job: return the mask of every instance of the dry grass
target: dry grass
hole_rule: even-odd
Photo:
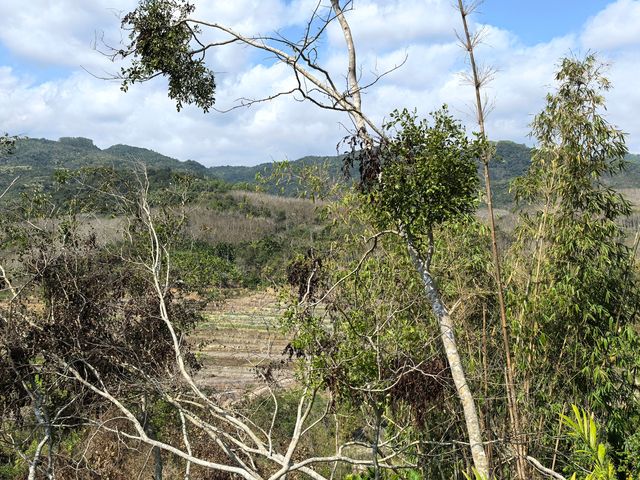
[[[280,196],[257,192],[239,191],[229,192],[233,198],[239,201],[247,201],[257,206],[267,208],[273,212],[282,211],[286,212],[288,220],[308,221],[312,220],[317,209],[325,205],[325,203],[319,201],[315,202],[305,199]]]
[[[210,243],[222,242],[235,244],[248,241],[255,241],[274,233],[276,229],[276,223],[272,218],[256,217],[249,217],[237,212],[220,212],[202,207],[196,207],[189,216],[189,231],[193,237]]]
[[[193,206],[189,213],[189,231],[194,238],[212,243],[224,242],[234,244],[253,241],[275,234],[280,228],[312,223],[315,219],[317,208],[321,205],[308,200],[276,196],[263,193],[242,191],[233,191],[228,193],[238,205],[247,204],[263,214],[248,214],[238,210],[222,211],[209,207],[204,203]]]

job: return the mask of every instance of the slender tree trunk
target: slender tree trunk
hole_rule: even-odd
[[[36,480],[37,468],[41,460],[41,456],[42,450],[44,446],[48,441],[48,437],[45,435],[36,447],[34,454],[33,460],[30,462],[28,472],[28,480]]]
[[[146,433],[152,440],[156,440],[155,430],[152,425],[149,418],[149,413],[147,409],[147,400],[145,395],[142,402],[142,416],[141,423]],[[152,451],[154,458],[154,469],[153,480],[163,480],[163,461],[161,449],[157,446],[153,446]]]
[[[456,343],[453,323],[448,310],[441,299],[440,294],[432,277],[429,267],[429,260],[424,261],[409,238],[407,242],[408,249],[415,267],[421,277],[426,295],[439,324],[441,338],[451,373],[462,407],[474,465],[477,471],[486,478],[489,479],[489,467],[483,441],[479,418],[474,398],[469,387]]]
[[[508,402],[512,431],[516,440],[515,448],[517,453],[517,472],[519,480],[527,480],[526,446],[520,441],[521,430],[514,379],[514,372],[512,360],[502,281],[501,264],[497,241],[494,210],[493,205],[489,164],[491,157],[491,151],[487,145],[482,157],[488,215],[490,225],[494,276],[499,305],[502,337],[506,367],[505,376]],[[465,36],[463,42],[469,56],[475,93],[477,120],[482,139],[486,142],[485,115],[481,94],[481,87],[486,79],[481,78],[474,56],[474,48],[477,38],[472,38],[467,21],[469,11],[465,6],[462,0],[458,0],[458,7],[463,23]]]
[[[51,449],[52,431],[48,416],[44,407],[41,395],[34,388],[33,398],[35,402],[34,413],[38,425],[44,429],[44,435],[43,437],[36,447],[33,458],[29,465],[28,474],[28,480],[36,480],[37,469],[42,460],[42,451],[44,446],[48,444],[49,448],[48,456],[49,460],[47,471],[47,477],[49,480],[53,479],[52,466],[51,458],[52,454]]]
[[[372,447],[372,457],[374,469],[375,480],[381,480],[381,471],[378,460],[380,439],[381,432],[382,412],[380,407],[377,404],[375,407],[375,440]]]
[[[408,240],[408,247],[415,265],[423,280],[425,291],[440,325],[442,339],[447,358],[463,408],[474,464],[477,470],[488,478],[489,470],[481,434],[481,430],[475,403],[467,383],[455,340],[452,322],[446,309],[440,298],[428,268],[428,262],[423,262],[411,242]],[[366,123],[361,111],[361,94],[356,71],[356,51],[349,25],[339,4],[339,0],[331,0],[331,4],[342,30],[348,52],[349,65],[347,74],[348,86],[348,95],[352,101],[353,109],[349,113],[355,124],[358,134],[365,142],[365,148],[369,148],[374,144],[366,129]]]
[[[159,447],[155,446],[157,447],[153,447],[154,461],[154,480],[163,480],[163,464],[162,453]]]

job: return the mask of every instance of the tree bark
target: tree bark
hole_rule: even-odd
[[[370,137],[366,132],[366,122],[362,114],[361,93],[356,70],[357,66],[356,51],[350,27],[339,4],[339,0],[331,0],[331,4],[342,30],[348,54],[348,65],[347,74],[348,90],[346,94],[352,99],[353,110],[349,112],[355,124],[357,130],[364,140],[370,141]]]
[[[451,373],[462,407],[474,465],[477,471],[485,478],[489,479],[489,467],[482,437],[482,432],[474,398],[469,387],[456,343],[453,323],[448,310],[442,300],[429,268],[429,262],[423,259],[411,241],[407,240],[408,249],[415,267],[422,279],[426,296],[432,307],[433,312],[437,319],[440,327],[440,335]]]

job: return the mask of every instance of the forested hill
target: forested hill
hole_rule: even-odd
[[[91,139],[79,137],[64,137],[56,141],[41,139],[21,139],[17,141],[14,152],[10,155],[0,158],[0,182],[4,183],[8,177],[13,177],[20,175],[21,184],[30,183],[47,183],[56,169],[75,169],[83,167],[92,167],[109,166],[119,169],[140,162],[157,169],[167,168],[172,170],[188,172],[201,175],[206,174],[208,169],[196,162],[191,161],[183,162],[158,153],[151,150],[123,145],[116,145],[103,150],[94,145]]]
[[[499,197],[505,195],[508,190],[508,185],[515,177],[523,175],[530,164],[531,148],[525,145],[509,141],[497,141],[496,146],[496,153],[491,165],[492,180]],[[212,175],[231,183],[250,183],[254,181],[256,174],[260,173],[262,175],[268,174],[272,171],[273,163],[264,163],[253,167],[235,166],[210,167],[208,170]],[[618,188],[640,188],[640,155],[629,155],[627,158],[629,162],[628,168],[624,175],[620,175],[612,179],[612,185]],[[292,162],[298,165],[302,165],[325,162],[329,165],[330,173],[341,176],[342,168],[342,157],[336,156],[329,157],[307,156]]]
[[[507,141],[498,141],[496,145],[495,159],[491,162],[492,183],[496,204],[505,205],[511,203],[513,198],[509,191],[509,185],[513,179],[524,174],[530,163],[531,149],[525,145]],[[610,185],[616,189],[627,188],[640,188],[640,155],[631,154],[627,156],[628,166],[626,171],[607,180]]]
[[[20,186],[24,186],[36,183],[46,185],[51,184],[53,171],[60,168],[73,169],[87,167],[110,166],[118,169],[128,167],[137,162],[143,162],[149,169],[187,172],[199,176],[220,179],[232,184],[245,183],[253,183],[258,173],[267,177],[273,169],[273,163],[264,163],[253,167],[237,166],[226,166],[206,167],[195,161],[181,161],[148,149],[122,145],[115,145],[103,150],[94,145],[92,140],[80,137],[64,137],[56,141],[41,139],[22,139],[17,142],[15,152],[11,155],[0,158],[0,191],[16,176],[20,176]],[[493,180],[497,202],[509,203],[508,186],[511,180],[525,172],[530,160],[530,150],[527,146],[508,141],[498,141],[497,146],[496,157],[492,164]],[[611,180],[614,187],[640,187],[640,155],[629,155],[630,164],[628,172]],[[342,164],[341,157],[336,156],[330,157],[306,156],[291,163],[298,166],[322,163],[328,165],[331,174],[339,178]]]
[[[102,150],[95,145],[91,139],[80,137],[64,137],[56,141],[44,139],[27,138],[18,140],[12,154],[0,157],[0,189],[4,189],[15,177],[20,176],[19,183],[21,188],[33,184],[49,185],[52,181],[53,173],[59,169],[76,169],[84,167],[112,167],[118,169],[129,168],[137,163],[143,163],[150,169],[190,173],[200,177],[218,178],[232,184],[255,182],[257,172],[267,176],[272,172],[273,163],[266,163],[252,167],[232,166],[206,167],[192,160],[181,161],[148,149],[119,144]],[[295,161],[296,164],[316,163],[326,159],[330,161],[334,173],[338,175],[340,162],[338,157],[306,157]]]

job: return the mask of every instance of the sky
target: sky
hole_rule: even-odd
[[[188,106],[178,113],[167,95],[166,81],[159,79],[132,87],[125,94],[116,81],[103,80],[122,68],[100,52],[107,45],[118,47],[126,38],[119,28],[121,15],[135,8],[137,0],[1,0],[0,5],[0,132],[54,140],[63,136],[88,136],[102,149],[120,143],[149,148],[182,160],[192,159],[206,165],[249,165],[310,155],[332,155],[351,125],[344,113],[325,111],[289,96],[225,113],[212,111],[207,114]],[[486,129],[491,139],[533,144],[527,133],[534,115],[542,109],[546,92],[554,89],[554,73],[562,56],[595,53],[608,64],[607,73],[614,87],[607,95],[607,119],[626,133],[630,151],[640,153],[640,87],[640,0],[486,0],[472,17],[472,29],[483,29],[483,42],[475,53],[480,63],[496,72],[485,93],[491,108]],[[347,15],[353,31],[363,82],[406,59],[404,65],[375,83],[363,96],[363,111],[380,125],[394,108],[415,108],[423,117],[447,103],[451,112],[473,131],[473,89],[463,81],[465,54],[457,43],[455,32],[462,27],[451,0],[354,0],[354,7]],[[240,97],[259,98],[291,87],[293,79],[290,71],[264,54],[232,45],[215,51],[207,59],[217,78],[217,109],[226,110]],[[246,34],[298,34],[317,0],[194,0],[197,18],[227,24]],[[345,82],[346,55],[338,26],[332,25],[318,47],[320,58],[338,82]]]

